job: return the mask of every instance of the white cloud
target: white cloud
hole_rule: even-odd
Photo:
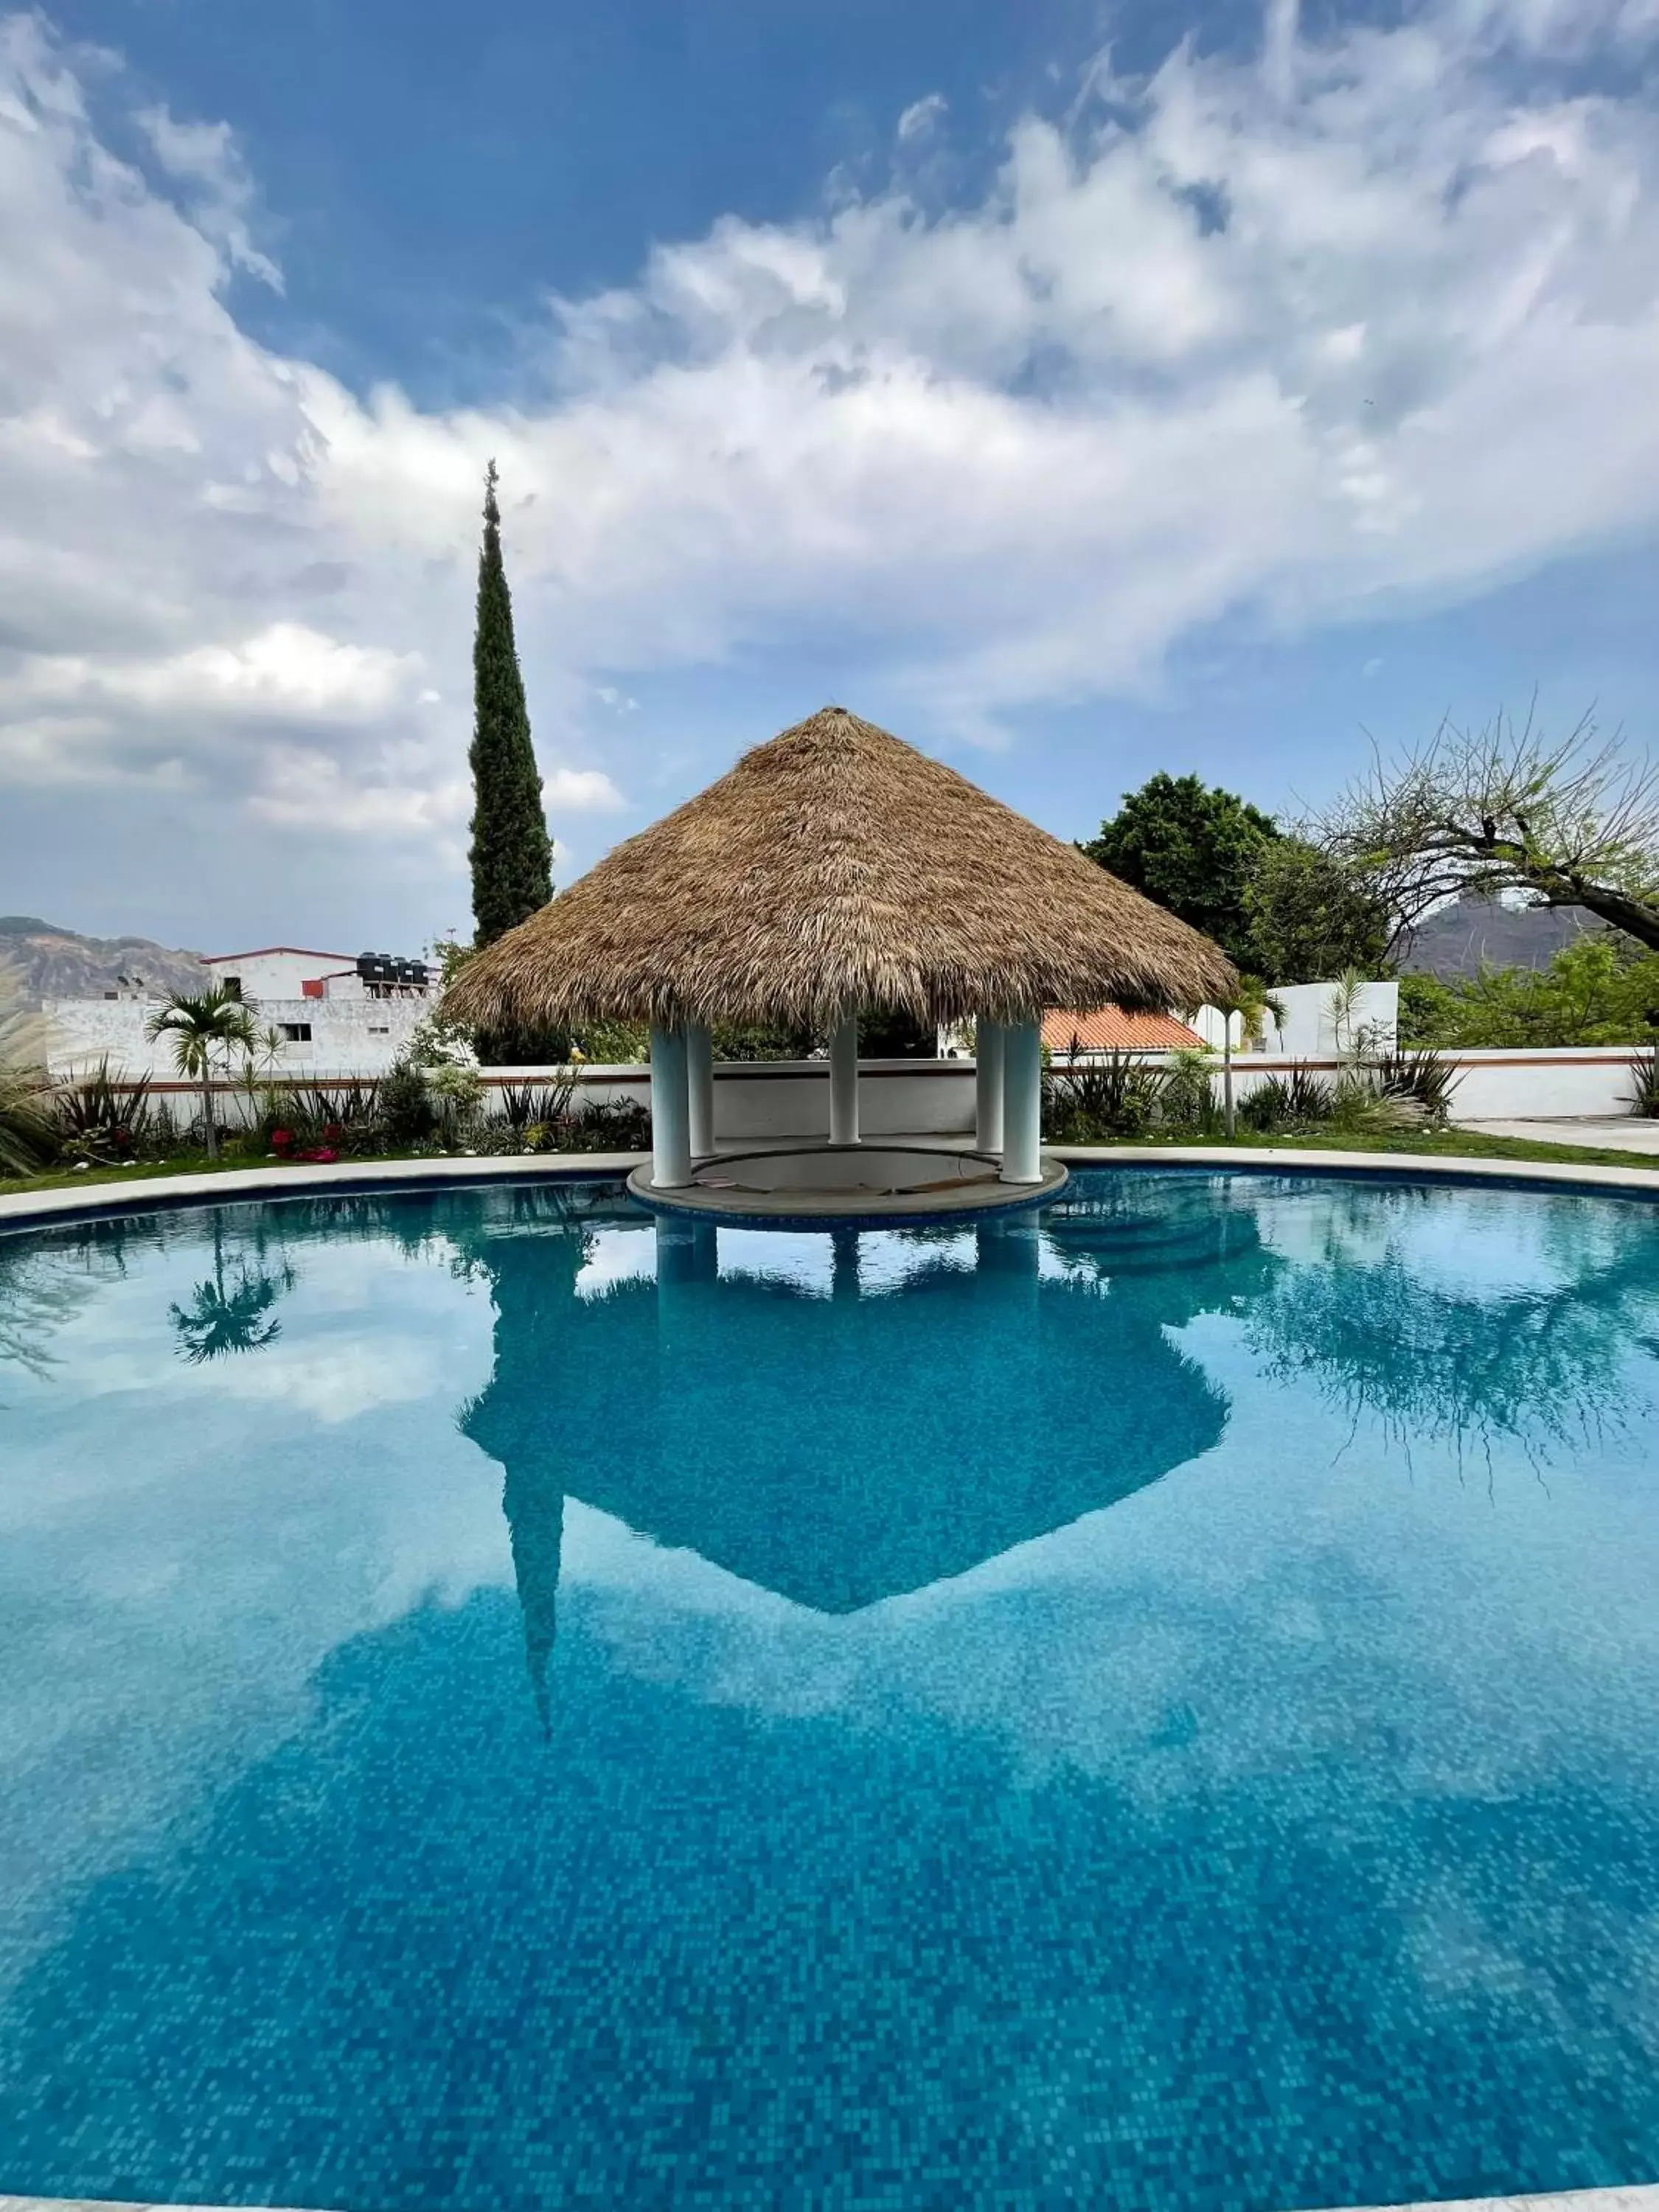
[[[285,745],[272,749],[264,757],[258,783],[247,802],[258,819],[291,830],[317,831],[336,836],[443,839],[447,847],[454,845],[454,830],[470,816],[471,800],[470,787],[463,776],[433,781],[431,764],[420,757],[400,759],[392,752],[355,775],[333,756],[317,748]]]
[[[948,111],[948,103],[944,94],[934,93],[920,99],[905,108],[900,115],[896,132],[900,141],[908,142],[924,137],[941,122]]]
[[[253,186],[228,124],[179,123],[163,106],[140,111],[136,118],[167,174],[190,188],[192,215],[205,234],[222,245],[231,262],[280,293],[284,286],[277,266],[252,244],[247,219],[254,200]]]
[[[566,811],[611,811],[625,807],[626,800],[608,775],[601,771],[557,768],[544,778],[544,795],[547,805]]]
[[[1212,58],[1185,44],[1148,80],[1126,82],[1101,61],[1069,118],[1020,121],[981,199],[940,212],[893,186],[791,226],[720,220],[703,236],[653,250],[634,285],[559,306],[547,341],[553,398],[538,406],[425,411],[390,385],[360,400],[316,365],[256,343],[228,305],[229,277],[256,267],[252,186],[228,132],[149,108],[142,118],[163,181],[149,182],[99,143],[66,52],[29,16],[0,28],[0,586],[11,644],[0,651],[0,778],[190,781],[294,832],[331,827],[452,857],[467,739],[471,582],[482,462],[500,459],[520,641],[551,810],[599,817],[650,779],[616,736],[633,677],[825,639],[902,704],[911,735],[994,738],[1018,711],[1146,684],[1184,633],[1237,609],[1288,628],[1475,593],[1520,570],[1659,521],[1659,131],[1636,64],[1659,21],[1647,0],[1432,0],[1396,27],[1304,36],[1292,8],[1273,9],[1257,58]],[[586,717],[601,708],[617,779],[592,767]],[[1591,56],[1600,90],[1552,72]],[[937,117],[922,100],[900,127],[912,139]]]
[[[342,642],[301,623],[280,623],[238,642],[201,646],[151,661],[93,659],[83,655],[39,655],[27,659],[9,688],[12,693],[37,702],[96,700],[167,713],[208,713],[313,721],[327,718],[371,721],[388,712],[406,693],[420,666],[419,656]]]

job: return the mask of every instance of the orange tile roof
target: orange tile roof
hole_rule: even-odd
[[[1202,1038],[1193,1030],[1170,1013],[1130,1012],[1113,1004],[1090,1012],[1059,1011],[1044,1014],[1041,1039],[1054,1055],[1063,1056],[1071,1049],[1073,1037],[1085,1050],[1164,1050],[1202,1046]]]

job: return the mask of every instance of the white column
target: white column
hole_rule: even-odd
[[[1004,1139],[1004,1032],[1001,1024],[981,1017],[975,1020],[975,1144],[981,1152],[1000,1152]]]
[[[706,1026],[696,1025],[685,1031],[689,1096],[689,1149],[694,1159],[710,1157],[714,1152],[713,1052],[711,1033]]]
[[[833,1030],[830,1042],[830,1142],[836,1146],[849,1146],[860,1143],[858,1073],[858,1025],[855,1015],[842,1021]]]
[[[1041,1035],[1039,1024],[1033,1021],[1008,1025],[1004,1036],[1004,1137],[1000,1180],[1006,1183],[1026,1184],[1040,1182]]]
[[[690,1182],[690,1109],[685,1031],[652,1025],[650,1048],[650,1087],[653,1133],[653,1185],[659,1188],[679,1188]]]

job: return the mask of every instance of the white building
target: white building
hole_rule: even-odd
[[[202,957],[215,982],[252,1005],[263,1000],[322,997],[330,981],[356,975],[357,955],[277,945]]]
[[[436,976],[422,963],[376,955],[354,956],[284,945],[208,957],[204,963],[215,981],[247,1004],[258,1028],[276,1039],[271,1075],[306,1079],[385,1073],[398,1058],[417,1024],[430,1012],[437,995]],[[50,1073],[57,1077],[82,1073],[106,1060],[112,1073],[167,1079],[175,1073],[173,1047],[167,1039],[151,1042],[145,1029],[161,999],[130,991],[45,1002]]]

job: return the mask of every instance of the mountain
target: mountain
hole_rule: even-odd
[[[1582,908],[1516,908],[1494,899],[1464,898],[1452,902],[1428,916],[1417,929],[1413,945],[1401,963],[1407,972],[1433,975],[1445,980],[1475,976],[1481,966],[1543,969],[1557,952],[1587,933],[1597,932],[1603,927]]]
[[[198,991],[209,987],[210,975],[195,953],[163,946],[142,936],[98,938],[68,930],[34,916],[0,916],[0,966],[17,970],[20,995],[25,1005],[38,1005],[45,999],[103,996],[104,992],[141,982],[145,994],[163,996],[173,991]]]

